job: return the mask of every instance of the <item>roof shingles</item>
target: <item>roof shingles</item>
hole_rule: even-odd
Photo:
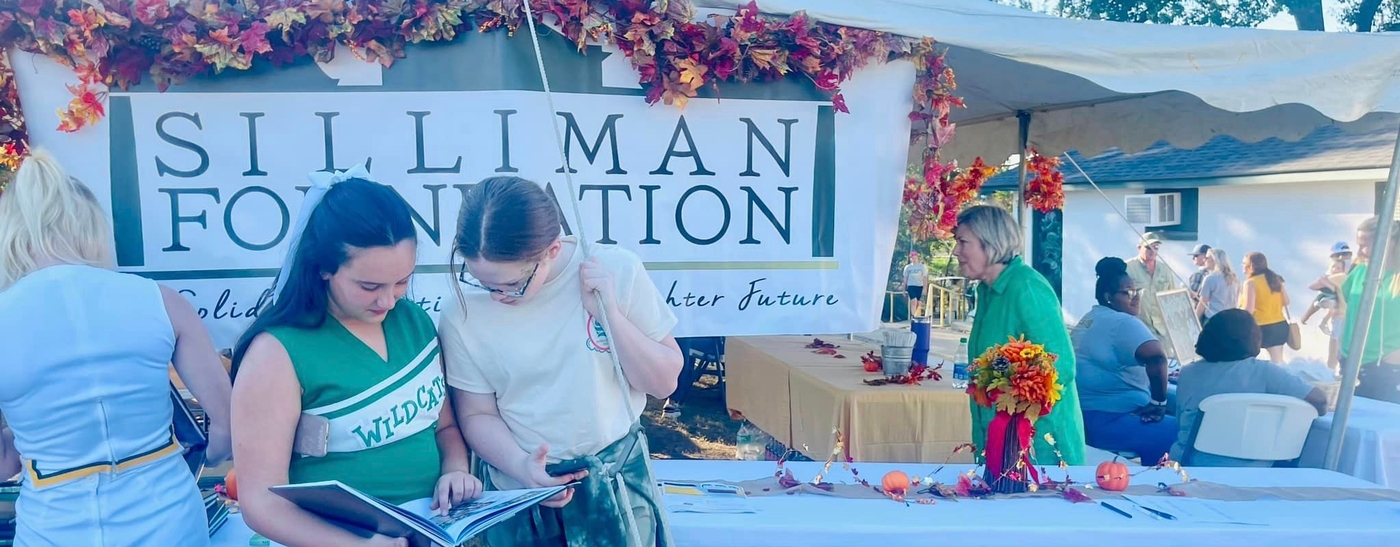
[[[1118,185],[1172,180],[1201,179],[1377,168],[1388,167],[1395,149],[1396,131],[1391,129],[1366,133],[1350,133],[1335,126],[1326,126],[1296,142],[1287,142],[1276,138],[1253,143],[1244,143],[1228,136],[1217,136],[1195,150],[1177,149],[1164,142],[1160,142],[1137,154],[1128,155],[1115,148],[1088,160],[1076,152],[1071,152],[1075,161],[1100,185]],[[1017,185],[1017,168],[1012,168],[992,178],[984,185],[984,189],[1014,189]],[[1066,184],[1085,184],[1084,177],[1069,162],[1061,162]]]

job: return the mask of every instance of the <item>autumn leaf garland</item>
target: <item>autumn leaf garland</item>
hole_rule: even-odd
[[[74,98],[60,115],[59,129],[77,131],[101,118],[107,88],[126,88],[149,77],[161,90],[195,77],[231,70],[248,70],[259,58],[278,67],[308,56],[328,62],[343,44],[353,55],[388,66],[404,56],[405,44],[455,40],[472,30],[487,32],[503,29],[514,34],[526,20],[521,0],[186,0],[172,4],[167,0],[0,0],[0,46],[45,55],[74,69],[81,83],[70,88]],[[723,82],[773,81],[800,74],[831,95],[834,109],[848,111],[838,86],[871,61],[912,60],[917,70],[912,118],[930,123],[915,125],[916,135],[931,133],[933,127],[947,127],[947,112],[962,103],[954,95],[953,75],[932,38],[911,39],[887,33],[815,22],[800,11],[782,19],[762,14],[756,2],[741,7],[731,16],[713,16],[699,22],[690,0],[531,0],[531,8],[542,21],[546,15],[578,49],[605,39],[614,43],[637,69],[649,104],[660,102],[682,108],[704,88]],[[0,115],[14,117],[12,145],[0,151],[0,165],[17,163],[26,139],[11,72],[0,66]],[[928,154],[934,157],[944,141],[931,139]]]

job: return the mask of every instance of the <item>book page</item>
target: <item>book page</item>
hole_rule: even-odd
[[[671,512],[715,513],[730,514],[743,514],[755,512],[742,488],[731,485],[715,483],[692,483],[660,482],[665,508]]]
[[[406,503],[400,506],[404,511],[430,522],[445,532],[448,537],[456,538],[459,543],[468,539],[486,528],[508,518],[520,510],[529,507],[558,493],[563,487],[502,491],[487,491],[477,498],[455,506],[445,515],[438,515],[431,509],[432,501],[429,497]]]

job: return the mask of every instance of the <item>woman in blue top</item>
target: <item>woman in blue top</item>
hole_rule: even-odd
[[[229,403],[231,383],[193,306],[176,292],[143,277],[111,271],[110,229],[101,206],[88,188],[68,176],[48,154],[38,150],[24,162],[10,186],[0,196],[0,325],[0,410],[9,427],[0,434],[0,479],[24,471],[17,506],[15,545],[22,547],[90,547],[203,546],[209,543],[205,509],[194,478],[172,433],[171,364],[204,408],[209,426],[207,462],[218,463],[230,454]]]
[[[1169,452],[1177,432],[1177,420],[1167,414],[1167,360],[1161,343],[1137,316],[1142,292],[1128,275],[1126,263],[1119,258],[1107,257],[1097,263],[1096,297],[1098,302],[1071,331],[1077,366],[1078,391],[1084,419],[1086,444],[1102,450],[1135,452],[1146,465],[1154,464]]]

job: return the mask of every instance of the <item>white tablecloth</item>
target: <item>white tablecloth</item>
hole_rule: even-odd
[[[1400,488],[1400,405],[1371,399],[1357,397],[1353,399],[1353,405],[1347,423],[1347,428],[1339,460],[1338,471],[1390,488]],[[1328,440],[1332,426],[1333,413],[1315,419],[1300,458],[1300,465],[1306,467],[1323,468]]]
[[[1136,545],[1201,547],[1205,545],[1301,545],[1394,546],[1400,536],[1400,502],[1367,502],[1355,501],[1299,502],[1268,500],[1230,503],[1233,517],[1267,525],[1263,526],[1231,525],[1162,521],[1139,516],[1130,520],[1095,504],[1048,499],[941,501],[935,505],[902,505],[892,501],[785,495],[750,499],[757,514],[669,514],[675,540],[679,546],[762,547],[785,545],[848,547],[855,545],[882,545],[1035,546]],[[1321,486],[1375,488],[1372,484],[1341,474],[1315,469],[1190,469],[1193,478],[1238,486]],[[725,461],[656,461],[655,469],[659,479],[744,480],[763,477],[775,471],[773,462]],[[236,514],[215,537],[214,547],[246,547],[251,534]],[[911,464],[860,464],[861,474],[875,481],[891,468],[924,475],[935,466]],[[1133,478],[1137,484],[1180,480],[1171,472],[1155,471]],[[788,465],[801,478],[811,478],[821,464],[793,463]],[[1081,466],[1070,471],[1077,481],[1092,481],[1093,469]],[[954,465],[944,469],[940,479],[951,483],[965,467]],[[835,468],[828,480],[847,481],[850,475]]]

